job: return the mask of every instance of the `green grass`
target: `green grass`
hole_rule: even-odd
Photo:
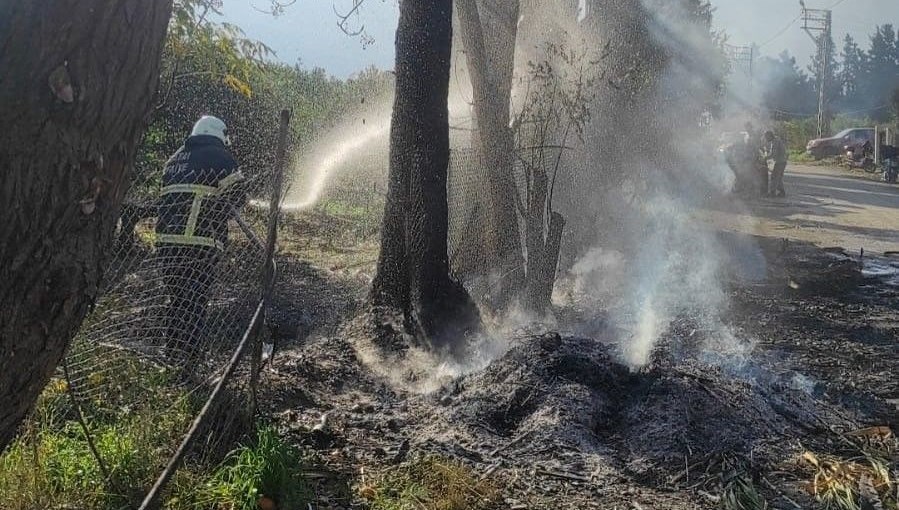
[[[112,370],[87,375],[81,389],[91,389],[92,397],[81,402],[96,447],[110,475],[108,481],[91,452],[77,419],[77,413],[63,380],[55,379],[47,386],[22,434],[0,458],[0,510],[30,510],[56,508],[103,510],[133,509],[137,507],[174,452],[202,403],[200,398],[173,384],[171,374],[130,357],[112,361]],[[299,451],[283,442],[272,428],[261,427],[252,441],[229,454],[219,465],[204,463],[205,455],[189,457],[187,466],[178,472],[168,492],[166,509],[225,510],[255,509],[260,498],[266,496],[279,503],[279,508],[306,508],[301,503],[308,500],[308,490],[300,472],[304,463]]]
[[[159,399],[147,399],[144,404],[136,407],[113,407],[118,399],[90,401],[83,403],[96,448],[111,476],[107,480],[90,450],[83,432],[76,419],[77,414],[63,381],[56,379],[45,390],[36,407],[34,415],[22,434],[0,458],[0,508],[7,510],[26,510],[63,507],[98,509],[118,509],[135,507],[146,489],[162,469],[194,415],[196,405],[187,395],[174,391],[161,382],[167,380],[157,372],[150,376],[133,381],[147,390],[158,391]]]
[[[723,510],[766,510],[770,507],[758,491],[753,483],[751,477],[744,473],[735,476],[725,484],[721,498],[721,503],[720,508]]]
[[[233,451],[210,476],[204,476],[202,467],[183,470],[175,481],[166,508],[200,510],[225,508],[231,510],[253,510],[260,507],[260,500],[267,498],[276,504],[279,509],[302,509],[310,499],[310,490],[302,474],[305,460],[299,450],[283,441],[272,427],[261,426],[252,442]]]
[[[350,220],[375,220],[380,219],[383,207],[380,203],[370,206],[360,205],[355,203],[337,200],[328,200],[323,202],[316,206],[316,211],[324,214],[341,217]]]
[[[364,209],[347,205],[339,202],[329,201],[322,208],[312,211],[296,212],[285,215],[279,234],[279,252],[283,255],[296,257],[322,268],[334,270],[349,268],[369,270],[374,267],[379,251],[378,223],[375,219],[373,211],[377,210],[379,218],[381,208],[371,206],[368,210],[370,225],[358,217],[348,217],[323,212],[328,211],[360,215]]]
[[[481,480],[465,465],[449,460],[436,457],[422,457],[410,463],[388,471],[383,474],[371,485],[364,485],[359,488],[360,496],[369,500],[371,510],[417,510],[421,509],[442,510],[488,510],[500,508],[500,499],[498,491],[490,482]]]

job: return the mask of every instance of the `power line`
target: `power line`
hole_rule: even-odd
[[[795,18],[787,25],[775,35],[768,40],[758,46],[758,48],[764,47],[773,42],[780,37],[790,29],[795,23],[801,19],[802,15],[801,14]]]
[[[794,26],[796,22],[802,18],[802,13],[788,23],[783,29],[779,31],[773,36],[765,42],[758,45],[758,49],[764,47],[770,44],[785,34],[788,30]],[[832,9],[846,1],[847,0],[838,0],[827,9]]]

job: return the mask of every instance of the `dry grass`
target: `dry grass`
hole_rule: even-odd
[[[899,495],[897,491],[896,473],[890,471],[890,464],[888,460],[872,452],[867,452],[863,455],[845,459],[832,456],[821,456],[806,451],[801,457],[800,463],[809,473],[810,479],[803,487],[827,510],[861,510],[866,507],[878,510],[899,510]]]
[[[358,494],[370,503],[371,510],[489,510],[500,508],[500,499],[498,490],[488,481],[479,480],[471,469],[460,463],[436,457],[423,457],[409,463],[384,472],[371,484],[364,483],[358,487]]]

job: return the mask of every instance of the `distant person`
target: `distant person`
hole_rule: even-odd
[[[243,179],[237,163],[229,151],[230,139],[225,123],[216,117],[202,116],[194,125],[191,135],[167,162],[164,170],[158,220],[156,227],[156,252],[167,297],[165,320],[166,349],[169,356],[182,360],[189,358],[201,345],[211,287],[215,279],[216,269],[228,239],[228,223],[235,211],[243,206],[247,195],[238,185]]]
[[[743,175],[741,164],[741,157],[744,152],[743,146],[744,140],[737,140],[725,146],[723,152],[724,158],[726,163],[735,176],[735,180],[732,192],[739,193],[745,189]]]
[[[766,144],[765,153],[766,163],[773,160],[774,164],[771,175],[769,195],[776,197],[785,197],[786,195],[783,182],[784,174],[788,159],[786,147],[782,140],[769,130],[764,135]]]
[[[734,193],[742,194],[753,190],[755,181],[748,172],[747,157],[748,146],[745,137],[741,136],[725,147],[724,152],[725,161],[728,166],[735,175],[735,180],[733,190]]]
[[[762,141],[757,130],[751,122],[747,122],[744,127],[747,133],[746,144],[745,164],[747,168],[747,174],[754,176],[757,180],[757,184],[756,193],[760,196],[766,196],[768,193],[768,168],[765,162],[762,158]]]

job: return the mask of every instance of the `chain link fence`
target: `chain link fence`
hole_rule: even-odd
[[[259,169],[226,189],[225,179],[210,183],[207,175],[194,175],[185,182],[206,182],[161,190],[157,174],[134,183],[122,211],[115,244],[109,255],[101,295],[73,342],[61,366],[37,404],[19,439],[0,459],[0,468],[35,486],[29,491],[14,491],[7,476],[0,476],[0,492],[31,494],[35,501],[7,502],[0,496],[1,508],[57,508],[57,499],[91,508],[138,508],[146,490],[154,486],[141,508],[160,508],[167,501],[180,500],[176,508],[205,508],[202,494],[178,495],[178,485],[191,477],[190,472],[211,472],[253,425],[256,403],[256,383],[263,355],[264,298],[274,278],[273,253],[276,230],[268,225],[278,217],[268,209],[243,207],[248,199],[279,205],[281,171]],[[179,222],[190,238],[190,244],[169,242],[158,222]],[[287,124],[283,124],[280,154],[283,162]]]
[[[293,210],[288,221],[293,222],[308,244],[314,239],[326,250],[352,250],[365,246],[372,247],[378,243],[386,193],[388,162],[385,147],[370,147],[354,155],[354,159],[331,175],[314,202],[306,207]],[[483,153],[471,148],[469,137],[457,137],[453,142],[448,169],[449,255],[453,276],[464,284],[476,299],[485,298],[503,275],[497,273],[496,261],[490,260],[483,247],[486,240],[508,234],[495,232],[494,222],[489,219],[488,163]],[[516,209],[520,242],[524,246],[525,210],[533,177],[533,169],[541,158],[553,163],[561,156],[563,149],[558,147],[544,148],[518,150],[511,163]],[[362,261],[373,269],[377,253],[366,253]],[[540,150],[540,159],[535,155]],[[290,212],[289,197],[287,205]]]
[[[210,245],[188,246],[166,244],[157,232],[161,178],[153,173],[134,183],[124,207],[100,296],[13,450],[33,471],[30,479],[37,480],[49,470],[72,470],[59,494],[76,491],[93,494],[88,498],[62,498],[90,502],[86,508],[136,508],[153,482],[157,482],[146,509],[180,498],[177,508],[207,508],[200,503],[186,504],[178,486],[193,472],[209,474],[253,425],[256,399],[254,384],[263,355],[260,341],[267,268],[277,230],[267,229],[273,204],[280,204],[279,178],[273,170],[264,169],[253,172],[239,185],[250,205],[235,211],[232,197],[210,195],[197,207],[194,193],[176,193],[177,201],[167,203],[182,213],[181,224],[192,223]],[[352,169],[332,177],[311,206],[292,211],[286,194],[283,249],[305,256],[291,244],[324,243],[308,250],[337,252],[343,264],[374,270],[386,192],[387,166],[383,147],[376,148]],[[487,237],[497,235],[488,217],[487,164],[478,152],[458,143],[451,152],[448,179],[450,269],[478,301],[488,296],[498,275],[482,247]],[[526,203],[528,186],[527,155],[521,155],[512,165],[518,204]],[[41,458],[41,450],[55,451],[59,441],[71,442],[80,460],[78,466],[64,466],[56,459]],[[53,507],[51,501],[41,501],[21,508]],[[521,236],[524,211],[517,211]]]

